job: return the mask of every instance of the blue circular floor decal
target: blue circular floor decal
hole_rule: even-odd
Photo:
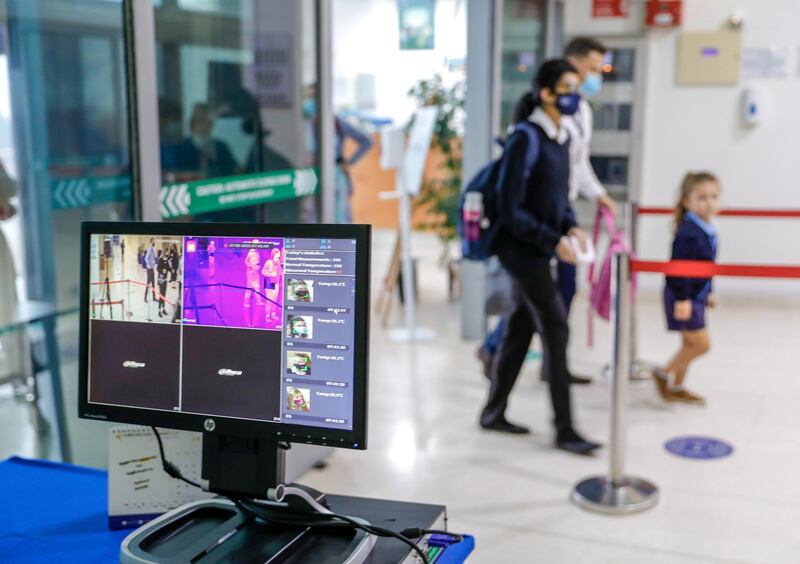
[[[665,443],[666,450],[675,455],[695,459],[709,459],[722,458],[731,455],[734,449],[731,445],[720,440],[707,437],[695,436],[685,436],[672,439]]]

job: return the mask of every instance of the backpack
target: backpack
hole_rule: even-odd
[[[505,154],[485,166],[474,175],[461,195],[457,225],[458,233],[462,241],[462,255],[465,259],[477,261],[485,261],[493,255],[492,249],[494,240],[501,227],[497,205],[497,182]],[[469,241],[466,235],[464,221],[465,203],[467,198],[467,194],[476,192],[481,194],[483,205],[483,211],[478,238]],[[511,135],[519,131],[524,132],[528,138],[528,146],[525,158],[524,181],[526,182],[538,158],[540,149],[538,133],[532,123],[525,120],[514,125]]]
[[[610,320],[611,306],[612,265],[614,255],[620,253],[633,253],[626,239],[624,230],[616,228],[613,214],[606,208],[600,205],[595,220],[591,237],[596,249],[598,247],[601,224],[604,224],[610,239],[597,276],[595,276],[596,263],[590,266],[588,274],[588,280],[590,287],[589,298],[588,345],[593,347],[594,328],[593,324],[595,316],[599,316],[606,321]],[[632,283],[632,289],[635,293],[636,281],[635,274]]]

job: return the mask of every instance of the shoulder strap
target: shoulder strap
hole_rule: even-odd
[[[513,132],[522,131],[528,136],[528,147],[526,152],[525,165],[525,179],[529,176],[539,157],[540,149],[539,135],[536,127],[527,120],[523,120],[515,124]]]

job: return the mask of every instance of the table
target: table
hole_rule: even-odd
[[[108,529],[107,506],[107,475],[105,471],[53,462],[15,458],[0,463],[0,482],[6,485],[0,499],[0,562],[29,563],[48,562],[94,564],[118,562],[120,542],[132,531],[112,531]],[[397,530],[412,526],[440,526],[445,514],[444,506],[367,499],[333,495],[328,498],[332,509],[365,517],[377,525],[382,525]],[[372,555],[373,564],[402,562],[408,555],[410,550],[404,545],[391,539],[379,539]]]

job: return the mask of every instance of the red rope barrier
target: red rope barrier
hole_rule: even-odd
[[[130,282],[135,282],[133,281],[128,279],[124,279],[122,280],[111,281],[105,282],[106,281],[100,282],[93,282],[89,284],[93,286],[101,285],[110,284],[108,285],[120,284]]]
[[[129,279],[123,279],[125,280],[109,281],[108,284],[129,283],[142,287],[148,286],[147,283]],[[166,296],[161,295],[159,292],[154,290],[155,294],[158,298],[163,298],[165,302],[170,305],[174,305],[174,302],[169,300]],[[95,282],[89,284],[93,286],[102,285],[107,284],[106,282]]]
[[[718,264],[712,262],[685,260],[676,260],[667,262],[634,260],[631,264],[632,272],[653,273],[660,273],[671,277],[694,278],[710,278],[715,276],[761,278],[800,279],[800,266],[770,266],[752,265]]]
[[[724,209],[718,214],[723,217],[738,217],[761,218],[800,218],[800,210],[796,210],[788,209],[784,210],[756,209]],[[639,215],[673,215],[675,212],[675,208],[663,207],[641,207],[637,210]]]

